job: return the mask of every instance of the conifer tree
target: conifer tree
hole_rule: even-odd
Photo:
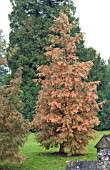
[[[92,61],[83,62],[79,62],[77,56],[75,55],[76,51],[76,43],[80,42],[82,38],[82,34],[77,34],[73,37],[70,30],[75,26],[75,22],[69,23],[68,17],[62,12],[60,12],[60,16],[55,19],[55,24],[49,29],[55,33],[49,35],[50,42],[50,46],[46,48],[48,50],[45,54],[47,58],[51,58],[51,62],[49,66],[45,66],[43,65],[38,67],[38,74],[39,80],[33,80],[38,83],[41,82],[41,91],[39,92],[37,105],[36,110],[37,112],[33,122],[39,135],[38,134],[37,139],[47,150],[51,147],[60,145],[60,153],[64,152],[66,148],[69,155],[83,153],[88,143],[88,139],[94,139],[93,133],[94,133],[93,126],[100,124],[98,119],[96,110],[99,110],[99,104],[97,104],[96,100],[98,97],[96,93],[99,81],[89,82],[85,81],[90,70],[92,66]]]
[[[100,80],[100,82],[98,86],[97,91],[98,97],[99,97],[97,101],[98,101],[98,102],[106,100],[105,101],[105,105],[104,103],[103,108],[99,109],[101,110],[97,112],[97,115],[100,121],[100,122],[99,126],[96,126],[95,129],[98,130],[105,130],[109,129],[109,121],[110,123],[109,116],[110,109],[109,105],[108,90],[109,92],[108,80],[109,80],[108,76],[107,65],[105,61],[101,57],[99,53],[93,48],[86,48],[85,51],[85,56],[83,58],[79,58],[82,59],[79,61],[88,61],[88,59],[92,60],[93,62],[93,66],[89,73],[87,82],[91,81],[95,81]]]
[[[99,113],[99,118],[101,123],[100,124],[98,127],[95,128],[98,130],[109,130],[110,128],[110,60],[108,60],[108,64],[105,66],[107,67],[105,77],[103,77],[103,81],[107,82],[106,83],[104,88],[103,86],[101,87],[105,89],[103,90],[102,88],[102,92],[101,90],[100,94],[104,93],[103,96],[104,94],[105,98],[106,101],[103,107]]]
[[[58,15],[60,11],[65,11],[71,20],[74,20],[74,14],[76,10],[74,6],[73,1],[69,0],[10,0],[10,1],[12,5],[13,9],[10,15],[9,15],[11,30],[9,38],[10,40],[8,51],[12,48],[17,48],[16,52],[14,52],[12,58],[7,55],[8,65],[11,70],[12,74],[12,79],[14,73],[18,68],[22,66],[23,68],[23,80],[21,86],[22,91],[23,89],[22,100],[24,103],[23,107],[21,111],[25,118],[32,120],[33,116],[35,113],[34,109],[36,100],[37,100],[37,94],[39,90],[40,87],[36,87],[35,83],[31,80],[36,77],[36,65],[48,64],[51,62],[46,60],[46,58],[44,54],[45,50],[45,46],[49,45],[48,39],[47,36],[50,32],[49,28],[53,22],[53,17]],[[78,24],[75,28],[75,32],[79,32],[80,30]]]
[[[28,131],[28,126],[23,118],[22,114],[19,111],[20,108],[22,104],[20,100],[19,99],[19,95],[21,92],[19,85],[21,82],[21,72],[20,68],[19,68],[14,79],[10,81],[10,84],[8,85],[4,85],[0,87],[0,159],[3,163],[4,161],[8,162],[17,160],[22,161],[23,159],[21,155],[19,153],[19,147],[21,147],[24,143],[26,140],[26,135]],[[0,62],[2,65],[3,63],[4,62]]]

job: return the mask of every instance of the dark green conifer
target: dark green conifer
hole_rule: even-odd
[[[37,94],[39,90],[40,86],[36,88],[35,84],[32,79],[36,78],[36,73],[37,73],[36,69],[36,65],[49,64],[46,59],[44,55],[45,51],[45,47],[49,44],[47,35],[51,32],[50,31],[49,29],[54,20],[54,16],[58,16],[60,11],[64,11],[69,16],[70,20],[75,21],[74,14],[76,10],[72,1],[70,0],[16,0],[10,0],[10,1],[12,5],[13,9],[10,15],[9,15],[11,30],[9,38],[10,40],[8,51],[8,52],[14,48],[15,49],[16,49],[11,56],[11,59],[7,54],[8,65],[12,72],[12,78],[14,73],[18,68],[22,66],[23,68],[23,81],[21,87],[23,91],[23,93],[21,97],[24,104],[23,108],[21,108],[21,111],[25,118],[32,120],[33,116],[34,112],[35,113],[34,109],[35,103],[37,99]],[[80,31],[78,24],[74,32],[76,33]]]

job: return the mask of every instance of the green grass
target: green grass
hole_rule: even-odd
[[[103,134],[110,133],[109,131],[100,131],[102,132],[97,132],[98,139],[94,141],[92,140],[90,141],[88,146],[87,147],[88,151],[85,155],[81,156],[74,156],[70,157],[53,155],[50,153],[55,152],[56,152],[59,150],[55,148],[49,149],[51,150],[46,150],[39,145],[36,141],[34,137],[36,136],[34,134],[30,134],[29,137],[28,141],[25,144],[23,148],[22,147],[20,152],[24,155],[25,159],[23,163],[19,164],[21,163],[10,164],[12,163],[1,163],[0,166],[0,170],[65,170],[66,165],[66,161],[69,160],[95,160],[96,158],[96,150],[94,147],[95,145],[98,141],[103,135]]]

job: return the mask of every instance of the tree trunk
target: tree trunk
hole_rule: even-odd
[[[64,153],[64,145],[62,144],[60,144],[60,148],[59,153]]]

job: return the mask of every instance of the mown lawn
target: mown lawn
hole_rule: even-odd
[[[55,148],[49,149],[51,150],[46,150],[39,145],[36,141],[35,139],[35,135],[30,133],[28,141],[25,144],[23,148],[22,147],[20,152],[24,155],[25,159],[25,161],[24,162],[20,164],[21,163],[10,164],[12,163],[0,163],[0,170],[65,170],[66,162],[68,160],[95,160],[96,158],[96,150],[94,147],[94,146],[103,135],[103,134],[110,133],[110,131],[100,131],[102,132],[97,132],[96,134],[98,137],[98,139],[94,141],[92,140],[90,141],[88,147],[87,145],[88,151],[85,155],[81,156],[71,156],[73,157],[60,156],[52,154],[53,152],[57,152],[59,150]]]

